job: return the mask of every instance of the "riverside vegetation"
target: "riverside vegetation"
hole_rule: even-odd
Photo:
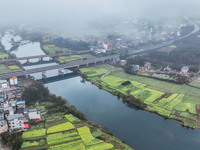
[[[200,97],[199,93],[199,89],[186,85],[172,83],[165,81],[158,80],[141,76],[127,74],[122,68],[115,67],[107,64],[104,64],[93,67],[84,68],[80,69],[82,75],[94,84],[103,89],[115,95],[122,97],[127,103],[135,105],[141,108],[158,114],[167,118],[174,119],[182,121],[184,126],[187,126],[193,128],[200,128],[199,113],[200,115],[200,103],[199,101]]]
[[[42,120],[38,122],[32,121],[29,122],[30,126],[29,130],[25,132],[21,133],[4,133],[1,135],[4,143],[13,149],[36,150],[62,150],[60,149],[67,150],[79,149],[92,150],[112,150],[116,149],[129,150],[133,150],[128,145],[116,138],[110,133],[102,129],[96,125],[88,122],[87,121],[83,113],[79,111],[73,106],[69,105],[67,101],[61,97],[58,97],[50,93],[48,89],[44,87],[43,83],[32,81],[31,84],[29,80],[27,85],[28,85],[25,89],[23,96],[24,99],[26,99],[27,107],[30,108],[35,108],[39,109],[42,113]]]

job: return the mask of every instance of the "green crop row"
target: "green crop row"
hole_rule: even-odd
[[[74,125],[69,122],[65,122],[67,123],[58,124],[60,125],[53,126],[47,129],[47,134],[59,132],[69,130],[74,129]]]
[[[33,139],[41,137],[44,137],[46,134],[46,129],[38,129],[40,130],[35,130],[31,131],[23,132],[22,137],[24,139]]]
[[[64,116],[72,123],[80,123],[80,119],[79,119],[71,114],[68,114]]]
[[[77,140],[79,141],[76,141],[65,144],[58,145],[50,147],[50,150],[86,150],[86,149],[82,141],[81,140]]]
[[[48,145],[57,144],[64,142],[67,142],[75,140],[80,139],[80,138],[77,132],[73,132],[69,133],[67,132],[65,133],[61,133],[51,134],[47,136],[47,141]]]

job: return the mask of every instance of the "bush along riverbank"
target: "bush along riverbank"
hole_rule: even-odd
[[[42,117],[41,121],[37,122],[31,120],[28,122],[30,126],[28,130],[24,132],[10,133],[5,133],[1,134],[2,140],[9,147],[14,150],[20,149],[29,150],[36,150],[40,149],[44,150],[73,149],[94,150],[92,149],[111,150],[117,149],[124,150],[134,150],[122,141],[114,137],[110,132],[106,131],[97,125],[87,121],[85,115],[76,109],[75,106],[69,105],[66,99],[63,98],[50,93],[48,89],[44,86],[42,82],[38,82],[31,80],[27,80],[23,84],[27,86],[24,88],[23,97],[26,101],[26,108],[36,108],[41,111]]]
[[[182,125],[187,127],[194,128],[200,128],[199,113],[200,115],[199,109],[200,107],[198,103],[199,98],[199,91],[196,89],[186,85],[176,84],[154,79],[137,76],[132,75],[128,74],[121,68],[116,67],[106,64],[85,68],[80,69],[80,73],[82,77],[92,82],[96,86],[122,98],[126,102],[131,105],[134,105],[142,109],[152,112],[156,113],[159,115],[169,119],[174,119],[182,122]]]

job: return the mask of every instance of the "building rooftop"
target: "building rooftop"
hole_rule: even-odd
[[[4,108],[4,111],[8,110],[11,111],[14,109],[11,107],[8,107]]]
[[[7,118],[8,121],[19,118],[23,117],[23,114],[12,114],[14,115],[9,115]]]
[[[183,65],[182,70],[189,70],[189,67],[188,66],[184,66]]]
[[[39,110],[35,109],[30,109],[27,111],[32,112],[37,112]]]

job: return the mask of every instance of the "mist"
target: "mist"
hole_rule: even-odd
[[[141,17],[150,19],[152,18],[167,17],[192,16],[197,16],[200,11],[198,7],[200,6],[200,1],[198,0],[159,0],[0,0],[0,12],[1,24],[5,25],[14,24],[18,25],[25,24],[37,26],[49,27],[57,29],[61,29],[78,30],[85,29],[89,23],[104,20],[111,20],[117,19],[126,20],[131,17]]]

